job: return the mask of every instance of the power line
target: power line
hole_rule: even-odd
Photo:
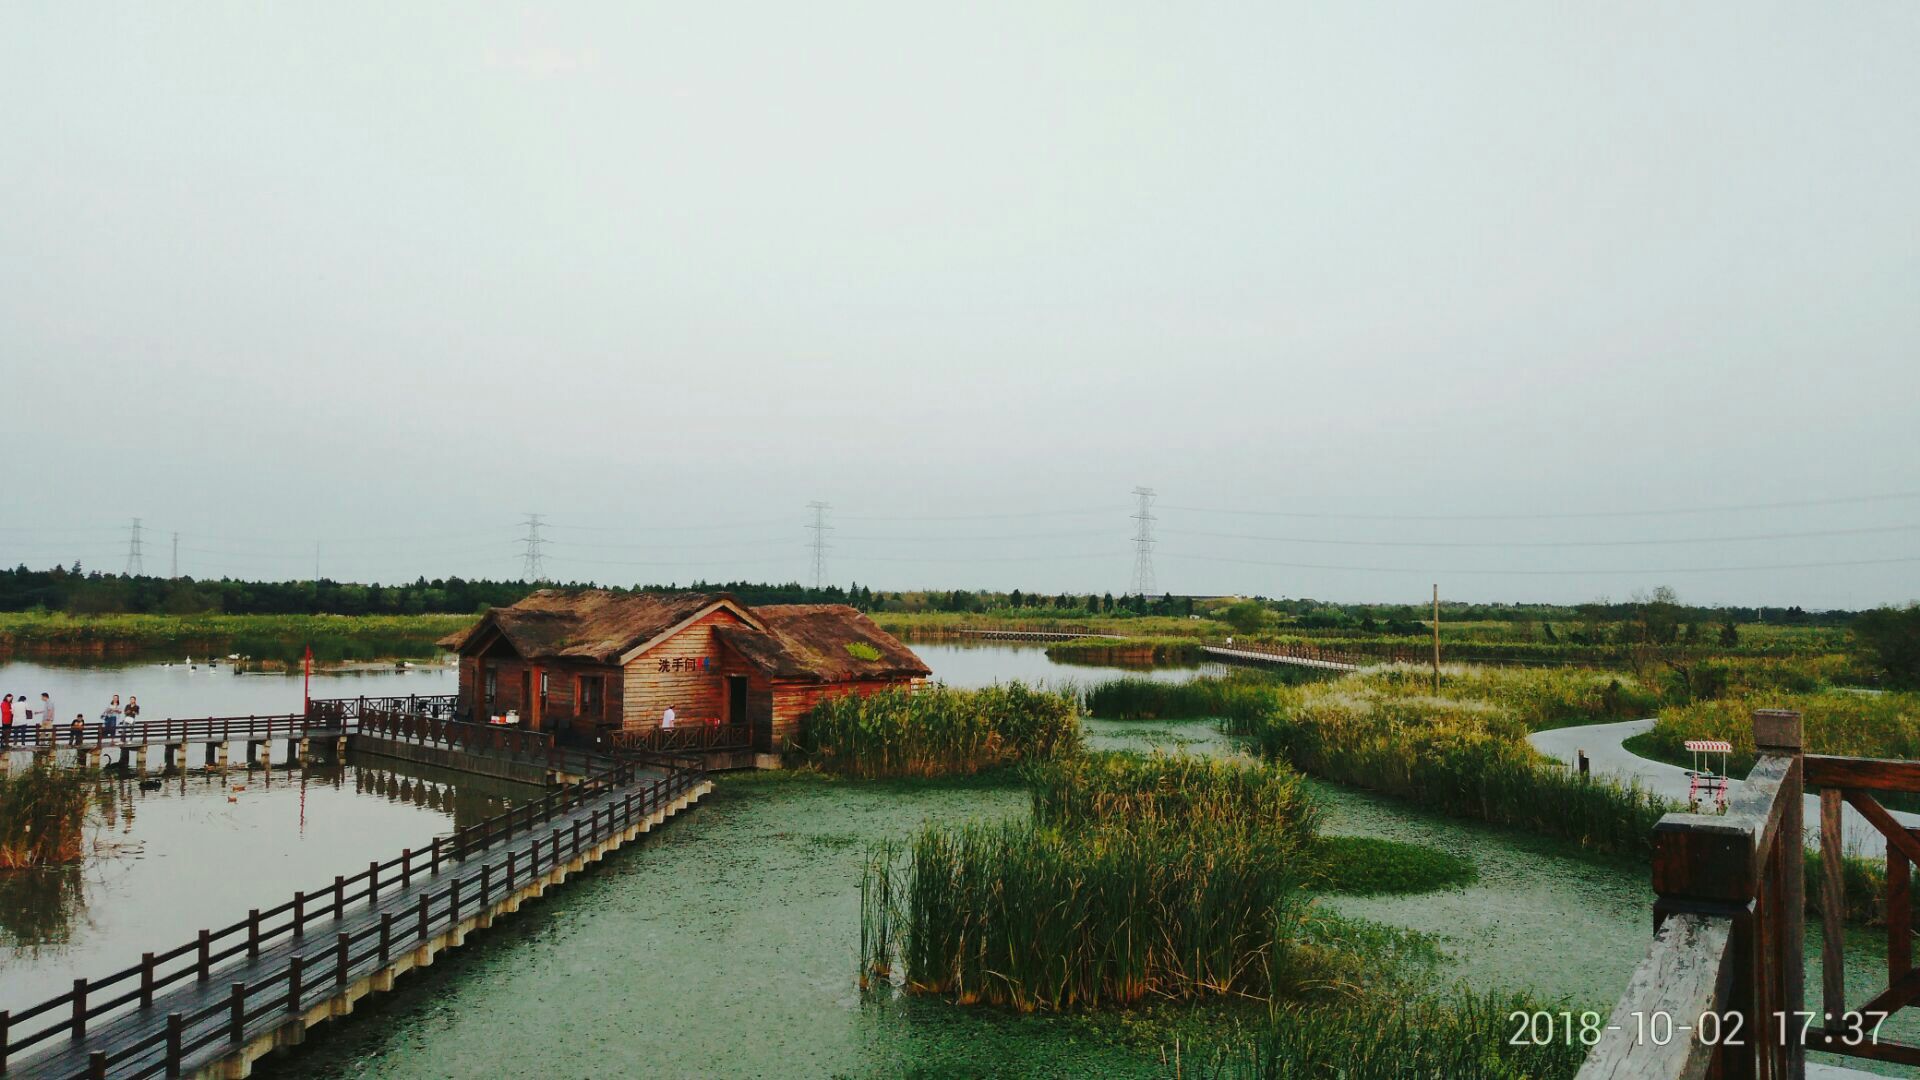
[[[852,521],[885,522],[896,521],[957,521],[1014,519],[1065,516],[1103,516],[1112,513],[1113,507],[1084,508],[1026,512],[970,514],[966,515],[891,515],[887,516],[843,515],[841,520]]]
[[[1339,565],[1257,560],[1191,555],[1171,555],[1170,558],[1188,561],[1297,569],[1382,573],[1518,576],[1653,575],[1790,570],[1900,564],[1920,562],[1920,556],[1820,562],[1754,565],[1656,568],[1551,570],[1477,569],[1438,569],[1430,567],[1392,567]]]
[[[540,514],[529,512],[522,524],[528,530],[521,539],[525,545],[523,559],[523,580],[531,582],[541,582],[545,581],[542,547],[546,542],[541,536],[542,518]]]
[[[142,527],[141,518],[134,517],[131,524],[127,554],[126,568],[125,572],[127,576],[140,576],[144,574],[142,539]]]
[[[1165,530],[1170,535],[1328,546],[1484,549],[1531,548],[1577,548],[1687,545],[1878,534],[1920,530],[1920,523],[1843,529],[1688,538],[1574,541],[1457,541],[1324,539],[1305,537],[1271,536],[1188,530]]]
[[[811,542],[813,575],[813,588],[817,590],[824,589],[827,583],[826,552],[828,548],[825,535],[830,529],[826,522],[826,514],[831,508],[829,504],[817,500],[809,503],[808,507],[813,513],[812,522],[806,527],[814,534]]]
[[[1164,508],[1187,512],[1245,516],[1261,516],[1306,519],[1368,520],[1389,521],[1480,521],[1561,520],[1630,517],[1678,516],[1743,511],[1784,509],[1883,502],[1920,498],[1920,490],[1867,495],[1765,503],[1733,504],[1685,508],[1517,514],[1437,515],[1373,514],[1257,510],[1184,506],[1168,506]]]
[[[1152,488],[1137,485],[1132,492],[1137,502],[1137,508],[1132,518],[1137,523],[1133,539],[1135,547],[1135,562],[1132,581],[1132,595],[1145,597],[1157,594],[1153,560],[1153,547],[1155,543],[1152,533],[1152,525],[1156,519],[1151,510],[1156,495]]]

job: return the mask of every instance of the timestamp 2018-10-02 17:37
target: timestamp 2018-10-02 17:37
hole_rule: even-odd
[[[1510,1045],[1544,1045],[1556,1042],[1594,1046],[1604,1033],[1629,1028],[1638,1042],[1665,1045],[1676,1038],[1694,1038],[1706,1045],[1744,1046],[1747,1042],[1746,1017],[1738,1012],[1705,1012],[1687,1022],[1679,1022],[1666,1011],[1634,1011],[1626,1024],[1612,1023],[1597,1011],[1513,1011],[1507,1019],[1515,1026],[1508,1040]],[[1890,1014],[1882,1011],[1848,1012],[1837,1015],[1805,1010],[1773,1012],[1772,1016],[1780,1044],[1797,1038],[1803,1044],[1820,1021],[1847,1047],[1878,1042],[1879,1028]],[[1831,1027],[1837,1018],[1839,1027]]]

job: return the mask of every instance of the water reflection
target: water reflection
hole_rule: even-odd
[[[0,872],[0,946],[37,956],[44,947],[62,945],[69,940],[76,922],[84,915],[86,904],[82,868],[78,865]]]
[[[189,942],[201,928],[219,928],[244,918],[248,909],[278,906],[299,889],[315,889],[374,860],[385,860],[544,794],[542,789],[349,752],[346,761],[248,768],[236,759],[232,768],[106,777],[97,788],[102,800],[90,857],[78,867],[0,875],[0,1009],[18,1010],[69,987],[76,976],[96,977],[123,968],[144,952]]]

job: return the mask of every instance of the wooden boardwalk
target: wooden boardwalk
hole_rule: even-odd
[[[601,759],[592,777],[438,840],[427,851],[409,851],[323,886],[222,929],[201,931],[197,939],[102,978],[76,980],[74,989],[18,1013],[0,1015],[0,1073],[50,1077],[245,1076],[252,1062],[277,1047],[298,1044],[312,1025],[345,1014],[366,994],[391,989],[396,976],[431,963],[438,951],[459,946],[472,933],[673,816],[712,788],[702,769],[669,757],[642,761]]]
[[[1354,659],[1325,653],[1309,647],[1293,650],[1282,650],[1257,647],[1203,645],[1202,652],[1212,657],[1253,663],[1290,665],[1340,671],[1358,671],[1362,665]]]

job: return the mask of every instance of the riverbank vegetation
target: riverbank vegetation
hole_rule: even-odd
[[[69,864],[80,861],[86,853],[86,830],[94,810],[99,790],[93,773],[57,768],[38,763],[0,776],[0,872]]]
[[[157,615],[125,614],[85,616],[38,612],[0,613],[0,652],[53,657],[228,655],[240,654],[262,662],[298,663],[309,644],[319,662],[427,657],[437,654],[437,639],[473,623],[470,615],[339,616],[335,615]]]
[[[892,690],[866,696],[844,695],[821,702],[803,720],[799,757],[820,770],[858,777],[925,777],[975,773],[1007,764],[1045,760],[1077,752],[1082,742],[1078,703],[1073,693],[1041,690],[1017,681],[977,690],[960,690],[937,684],[913,691]]]
[[[1734,746],[1727,763],[1730,775],[1745,776],[1756,759],[1751,714],[1759,708],[1791,709],[1802,714],[1804,744],[1809,753],[1910,760],[1920,759],[1920,691],[1870,693],[1836,689],[1815,692],[1748,694],[1673,706],[1661,710],[1651,731],[1628,742],[1631,750],[1644,756],[1674,764],[1691,765],[1691,756],[1683,746],[1690,739],[1726,740]]]
[[[1647,791],[1601,779],[1583,779],[1532,749],[1525,736],[1533,730],[1643,715],[1655,698],[1629,676],[1593,671],[1443,667],[1437,693],[1429,671],[1407,666],[1384,666],[1324,681],[1289,686],[1237,677],[1199,679],[1184,685],[1120,679],[1085,691],[1093,713],[1103,704],[1124,706],[1133,716],[1218,716],[1227,730],[1262,755],[1328,780],[1399,797],[1445,813],[1567,838],[1600,851],[1646,853],[1652,826],[1670,805]]]

